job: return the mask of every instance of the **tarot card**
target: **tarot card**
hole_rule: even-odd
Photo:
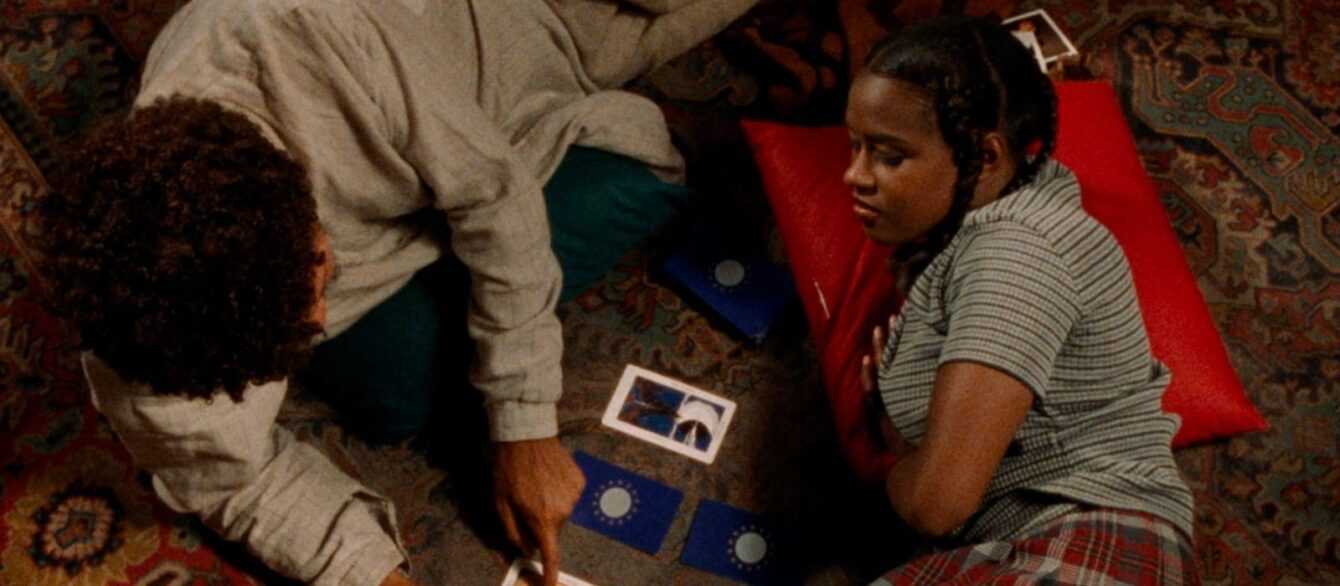
[[[587,479],[586,487],[570,518],[570,523],[587,528],[653,555],[657,553],[674,520],[683,496],[681,491],[607,462],[581,451],[574,451],[573,457]]]
[[[677,453],[711,464],[717,455],[736,408],[734,402],[640,367],[630,364],[626,368],[617,388],[603,416],[602,424]]]
[[[736,331],[755,343],[762,342],[774,326],[779,323],[797,297],[790,271],[784,266],[769,259],[764,251],[736,243],[730,235],[732,228],[707,222],[694,226],[688,238],[664,260],[661,266],[667,279],[687,294],[685,298],[699,300],[705,308]]]
[[[500,586],[530,586],[542,584],[543,566],[539,561],[519,558],[512,563]],[[596,586],[588,582],[560,571],[558,582],[560,586]]]
[[[793,565],[800,552],[775,518],[770,518],[733,507],[722,502],[703,499],[699,504],[680,558],[684,564],[750,584],[782,585],[799,583],[798,573]]]
[[[1046,73],[1047,69],[1047,64],[1044,56],[1041,50],[1041,46],[1034,31],[1030,30],[1010,30],[1011,34],[1027,48],[1029,49],[1042,72]]]
[[[1079,56],[1078,50],[1045,10],[1039,9],[1017,15],[1001,22],[1008,29],[1027,46],[1031,37],[1045,65],[1050,66],[1063,57]]]

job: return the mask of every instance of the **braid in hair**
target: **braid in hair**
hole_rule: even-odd
[[[1014,177],[1003,190],[1002,194],[1009,194],[1032,182],[1043,165],[1050,159],[1055,147],[1057,128],[1057,100],[1051,80],[1040,71],[1033,59],[1021,60],[1016,57],[1022,45],[1000,27],[988,25],[980,34],[984,55],[995,56],[987,61],[1003,90],[1000,124],[1018,166]],[[1009,54],[1015,54],[1015,58],[1008,58]]]
[[[924,243],[900,245],[891,260],[899,271],[900,286],[905,289],[958,232],[973,198],[983,165],[982,140],[991,131],[1001,131],[1019,168],[1002,193],[1008,194],[1031,182],[1054,149],[1056,126],[1056,99],[1050,80],[1040,71],[1029,51],[1001,26],[984,18],[949,17],[934,19],[891,35],[873,47],[864,72],[891,78],[922,88],[929,95],[941,136],[951,150],[957,173],[949,213],[928,233]]]

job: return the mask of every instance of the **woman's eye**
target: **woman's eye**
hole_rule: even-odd
[[[880,163],[887,166],[898,166],[903,162],[904,158],[903,156],[896,154],[881,154],[876,157]]]

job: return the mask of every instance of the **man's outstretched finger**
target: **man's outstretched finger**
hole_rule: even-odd
[[[560,555],[558,541],[559,524],[538,521],[532,525],[539,546],[544,572],[544,586],[558,586]]]
[[[524,541],[512,507],[510,503],[504,500],[499,500],[496,504],[497,510],[506,538],[525,554],[528,554],[526,541]]]

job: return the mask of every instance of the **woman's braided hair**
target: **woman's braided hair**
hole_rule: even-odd
[[[982,167],[982,140],[991,131],[1001,131],[1019,168],[1001,194],[1008,194],[1031,182],[1054,149],[1056,133],[1056,97],[1050,80],[1039,68],[1031,53],[1002,26],[987,18],[954,16],[933,19],[890,35],[873,48],[864,69],[866,73],[888,77],[921,88],[929,95],[942,138],[952,151],[957,174],[950,211],[929,233],[923,245],[902,245],[892,259],[911,281],[959,230],[975,191]]]
[[[315,248],[317,233],[316,206],[304,166],[271,144],[251,120],[212,102],[173,96],[104,122],[65,152],[64,168],[52,175],[54,189],[38,209],[44,275],[49,281],[47,300],[53,312],[71,318],[80,333],[81,348],[91,350],[126,379],[146,383],[158,394],[208,398],[221,391],[240,401],[244,387],[284,378],[308,357],[313,336],[322,330],[311,318],[316,292],[315,269],[323,257]]]

